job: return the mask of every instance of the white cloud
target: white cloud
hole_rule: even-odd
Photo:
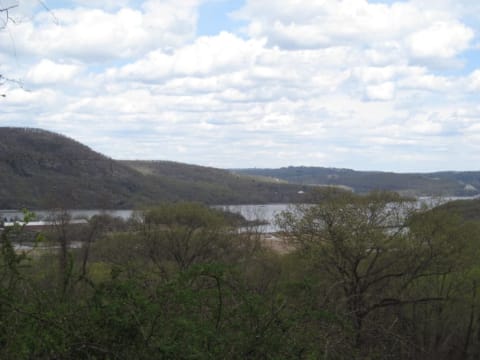
[[[437,135],[441,133],[443,129],[442,124],[432,119],[424,118],[418,117],[420,118],[415,118],[408,121],[406,125],[411,132],[427,136]]]
[[[410,50],[413,57],[424,58],[440,58],[442,59],[451,58],[468,48],[470,43],[474,36],[473,30],[462,24],[439,22],[433,24],[427,28],[414,33],[410,36],[407,42]]]
[[[50,111],[51,109],[61,105],[60,98],[61,96],[51,89],[43,89],[35,91],[26,91],[20,88],[13,86],[6,90],[7,95],[4,101],[3,108],[4,115],[10,113],[14,114],[16,118],[26,113],[31,115]],[[15,127],[15,124],[11,125]]]
[[[468,82],[469,82],[468,86],[469,90],[474,91],[479,91],[480,89],[480,70],[475,70],[474,72],[469,75],[469,77]]]
[[[385,82],[380,84],[367,86],[366,91],[366,95],[369,100],[376,100],[385,101],[394,99],[395,93],[395,87],[394,83],[390,82]]]
[[[394,77],[400,70],[404,70],[393,66],[378,67],[368,66],[363,67],[359,67],[354,70],[355,74],[361,81],[369,83],[379,83],[388,81],[394,78]]]
[[[249,67],[254,61],[257,54],[262,50],[263,42],[253,40],[245,41],[236,36],[222,31],[218,36],[212,37],[202,37],[197,39],[193,44],[182,47],[170,54],[161,50],[157,50],[150,53],[144,58],[138,61],[123,67],[120,70],[114,69],[109,70],[109,76],[133,80],[156,81],[175,76],[203,76],[223,73]]]
[[[0,34],[0,71],[24,80],[27,92],[9,83],[0,93],[7,92],[6,99],[0,98],[2,108],[1,125],[30,124],[65,133],[115,158],[159,158],[225,167],[258,166],[312,165],[403,170],[415,168],[425,170],[449,167],[473,167],[479,134],[480,110],[479,106],[480,72],[462,69],[462,62],[471,61],[465,52],[478,42],[479,27],[466,19],[465,1],[441,0],[409,0],[386,5],[360,0],[287,0],[281,1],[249,0],[239,14],[245,22],[245,32],[221,32],[213,36],[195,36],[199,0],[138,2],[134,1],[95,3],[89,0],[78,0],[68,9],[54,9],[58,24],[43,12],[11,29],[15,47],[6,32]]]
[[[392,5],[378,4],[372,4],[365,0],[320,1],[314,2],[307,0],[287,0],[280,2],[266,2],[259,0],[248,0],[246,6],[237,15],[251,21],[249,31],[252,36],[267,36],[272,43],[280,46],[285,45],[292,47],[314,47],[325,46],[340,42],[347,43],[359,42],[364,43],[370,43],[387,40],[400,39],[406,33],[413,31],[426,23],[428,15],[423,12],[420,8],[409,3],[399,2]],[[443,13],[442,18],[447,16]]]
[[[54,84],[63,83],[71,80],[80,73],[81,67],[76,65],[64,64],[59,64],[47,59],[43,59],[37,64],[32,67],[27,74],[26,81],[31,82],[35,84]]]
[[[416,71],[413,71],[398,82],[399,86],[405,89],[417,90],[438,91],[443,91],[443,92],[451,90],[456,91],[454,82],[450,79],[448,77],[429,74],[425,69],[416,69]]]
[[[11,51],[11,36],[14,40],[15,51],[20,55],[36,55],[44,57],[52,57],[65,58],[88,62],[98,62],[107,60],[122,59],[138,56],[157,48],[166,49],[184,44],[193,38],[195,34],[197,15],[197,1],[191,0],[184,0],[181,7],[173,0],[159,1],[146,1],[141,8],[134,8],[124,7],[111,12],[101,9],[89,8],[55,9],[53,19],[51,14],[45,11],[36,15],[33,22],[25,21],[18,24],[9,26],[9,31],[0,32],[0,51]]]
[[[249,22],[246,33],[255,38],[266,38],[270,46],[277,46],[287,49],[311,49],[326,48],[340,44],[362,50],[372,64],[381,65],[396,63],[414,63],[418,60],[427,60],[432,64],[448,65],[444,60],[453,58],[469,48],[474,37],[474,30],[460,21],[460,16],[465,13],[465,5],[459,7],[451,1],[440,1],[435,4],[431,1],[398,1],[390,5],[367,2],[367,0],[312,1],[306,0],[287,0],[279,2],[267,2],[260,0],[248,0],[246,6],[236,15]]]

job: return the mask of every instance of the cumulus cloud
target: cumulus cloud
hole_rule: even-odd
[[[469,90],[475,91],[479,91],[480,89],[480,70],[475,70],[474,72],[470,74],[468,81],[469,84],[468,85]]]
[[[63,83],[71,80],[80,73],[81,67],[76,65],[66,64],[59,64],[47,59],[43,59],[37,64],[30,68],[26,77],[26,81],[36,84],[54,84]]]
[[[65,133],[115,158],[167,159],[222,167],[310,165],[392,170],[428,170],[446,168],[455,155],[454,167],[471,168],[477,161],[480,115],[479,98],[480,72],[467,54],[473,51],[480,30],[468,12],[468,0],[414,0],[383,3],[360,0],[319,1],[293,0],[276,1],[249,0],[233,15],[243,20],[242,29],[205,36],[196,36],[196,25],[202,0],[162,0],[105,2],[101,4],[88,0],[77,0],[67,7],[53,9],[58,21],[53,21],[48,13],[37,10],[31,18],[0,34],[0,70],[24,81],[25,90],[13,84],[4,84],[0,125],[27,124],[23,119],[30,118],[30,124]],[[461,142],[466,144],[463,154],[457,148]]]
[[[141,7],[134,8],[124,7],[110,11],[100,8],[77,7],[68,9],[64,8],[55,9],[52,17],[52,13],[45,11],[39,13],[30,21],[23,21],[16,25],[12,24],[6,31],[0,33],[0,51],[10,52],[13,46],[18,54],[32,55],[79,60],[85,62],[98,62],[107,60],[126,59],[141,55],[156,48],[168,49],[184,44],[193,38],[195,34],[198,2],[194,0],[188,0],[182,1],[182,6],[178,6],[177,2],[173,0],[163,1],[145,1]]]
[[[435,5],[431,2],[411,1],[388,4],[371,3],[366,0],[348,0],[311,2],[306,0],[289,0],[271,3],[260,0],[248,0],[246,6],[237,13],[238,17],[250,20],[246,33],[255,38],[266,38],[270,45],[288,49],[321,48],[340,44],[365,49],[373,61],[385,63],[394,60],[408,62],[417,59],[425,59],[435,61],[453,58],[469,47],[474,36],[474,30],[459,21],[456,16],[460,16],[464,8],[456,6],[451,2],[445,3],[439,2]]]
[[[146,57],[136,62],[127,65],[119,69],[115,68],[109,70],[109,76],[117,76],[122,79],[132,79],[148,81],[148,82],[157,81],[168,77],[181,76],[201,76],[217,74],[234,71],[239,69],[246,68],[253,62],[258,53],[262,51],[262,42],[253,40],[245,41],[230,33],[222,32],[218,36],[212,37],[202,37],[196,40],[193,44],[180,48],[172,53],[167,53],[161,50],[156,50],[146,55]]]
[[[443,22],[439,22],[433,24],[427,28],[414,33],[410,36],[407,42],[413,57],[426,58],[441,58],[439,59],[451,58],[468,48],[470,43],[474,36],[473,30],[462,24],[449,23]]]
[[[305,0],[288,0],[280,2],[266,2],[259,0],[249,0],[244,8],[238,12],[237,16],[251,20],[248,30],[252,36],[267,36],[272,43],[280,46],[293,47],[317,47],[340,43],[369,43],[377,41],[397,39],[427,23],[427,15],[423,13],[421,9],[408,2],[399,2],[392,5],[370,3],[365,0],[349,0],[312,2]]]
[[[390,82],[386,82],[376,85],[371,85],[367,86],[366,91],[366,95],[369,100],[378,100],[385,101],[394,99],[395,93],[395,87],[394,83]]]

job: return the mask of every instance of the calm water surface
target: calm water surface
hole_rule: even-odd
[[[269,224],[259,226],[258,230],[265,233],[274,232],[278,230],[274,224],[275,218],[280,212],[291,209],[294,205],[290,204],[267,204],[263,205],[218,205],[213,207],[216,208],[240,214],[248,220],[259,220],[267,222]],[[130,218],[135,210],[105,210],[91,209],[89,210],[68,210],[74,219],[87,219],[95,215],[102,214],[106,214],[124,219]],[[429,207],[438,205],[450,201],[462,199],[473,199],[479,197],[454,197],[440,198],[422,197],[418,199],[418,206],[425,205]],[[16,210],[0,210],[0,217],[9,220],[19,220],[23,219],[23,212]],[[53,212],[44,210],[35,211],[36,216],[36,220],[40,220],[47,219]]]
[[[218,205],[213,207],[215,208],[240,214],[248,220],[260,220],[268,223],[269,224],[257,226],[258,230],[262,232],[273,232],[277,230],[273,224],[276,215],[285,210],[289,209],[293,205],[287,204],[269,204],[265,205]],[[118,217],[126,220],[134,214],[134,210],[106,210],[87,209],[83,210],[68,210],[73,219],[88,219],[95,215],[102,214],[107,214],[111,216]],[[0,217],[9,221],[18,220],[23,220],[23,212],[16,210],[0,210]],[[36,216],[35,220],[45,220],[52,216],[52,212],[45,210],[39,210],[34,212]]]

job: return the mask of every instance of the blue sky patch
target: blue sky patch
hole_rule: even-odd
[[[204,2],[199,8],[199,11],[197,29],[197,34],[200,36],[208,36],[215,35],[223,31],[235,32],[240,27],[245,24],[245,23],[230,16],[231,13],[242,8],[244,4],[244,0],[212,0]]]

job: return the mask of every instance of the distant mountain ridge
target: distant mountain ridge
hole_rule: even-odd
[[[40,129],[0,127],[0,209],[16,208],[45,209],[61,206],[74,209],[103,208],[130,208],[167,201],[198,201],[211,204],[265,203],[270,202],[293,202],[302,199],[297,192],[309,190],[305,186],[270,183],[250,176],[236,175],[224,170],[170,162],[152,161],[120,161],[109,158],[68,137]]]
[[[237,169],[232,171],[238,174],[268,177],[291,183],[306,185],[331,185],[347,187],[358,193],[364,193],[374,190],[382,190],[395,191],[405,195],[420,196],[472,196],[480,194],[480,171],[461,172],[449,171],[430,173],[399,173],[375,171],[357,171],[350,169],[344,169],[320,167],[300,167],[285,167],[277,169]]]
[[[306,202],[313,185],[333,185],[349,188],[358,193],[363,193],[373,190],[389,190],[408,195],[423,196],[470,196],[480,194],[480,172],[440,172],[428,174],[400,174],[384,172],[370,172],[318,167],[292,167],[276,169],[241,169],[232,171],[168,161],[128,161],[111,159],[68,137],[40,129],[0,127],[0,209],[17,209],[25,207],[31,209],[46,209],[60,206],[74,209],[103,208],[121,209],[137,207],[167,201],[197,201],[209,204],[249,204]]]

